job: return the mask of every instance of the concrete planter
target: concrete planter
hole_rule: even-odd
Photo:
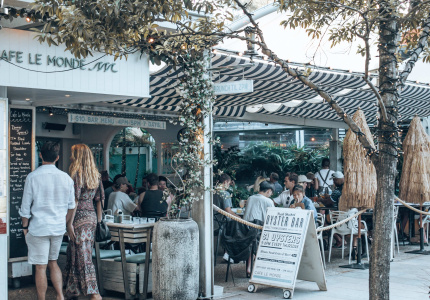
[[[153,253],[152,261],[153,295],[154,300],[192,300],[197,299],[199,288],[199,232],[197,223],[191,219],[172,219],[162,218],[154,225],[153,241],[153,245],[152,249]]]

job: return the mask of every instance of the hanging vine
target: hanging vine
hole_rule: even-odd
[[[179,136],[179,145],[180,151],[172,158],[172,167],[176,174],[180,178],[181,184],[176,187],[176,194],[169,213],[169,217],[179,217],[182,207],[190,210],[194,202],[203,199],[203,193],[205,192],[203,174],[204,167],[213,165],[214,161],[209,157],[205,157],[203,150],[204,146],[205,118],[212,114],[212,109],[215,99],[212,82],[208,68],[210,64],[210,56],[205,56],[201,53],[194,52],[191,54],[186,54],[183,61],[183,71],[184,75],[178,87],[178,91],[182,97],[182,101],[179,106],[179,110],[180,114],[177,121],[171,123],[178,124],[185,128]],[[209,133],[207,137],[212,145],[215,142]],[[164,194],[165,200],[170,196],[170,191]]]

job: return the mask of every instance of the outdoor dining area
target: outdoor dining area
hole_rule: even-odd
[[[278,174],[271,174],[268,178],[261,176],[249,188],[254,195],[236,202],[237,207],[232,205],[231,196],[235,183],[226,174],[219,176],[219,183],[222,187],[218,195],[214,195],[214,214],[215,234],[214,259],[215,265],[222,262],[221,255],[226,265],[225,282],[235,277],[229,265],[242,261],[244,257],[250,257],[246,261],[246,270],[240,272],[249,276],[260,238],[259,233],[250,228],[251,223],[263,225],[265,216],[264,211],[258,212],[261,216],[259,220],[254,219],[256,208],[252,202],[255,195],[264,196],[272,200],[267,206],[307,209],[314,211],[317,236],[320,247],[322,264],[326,267],[333,260],[333,256],[337,256],[336,267],[368,270],[372,244],[374,207],[377,188],[376,170],[370,162],[369,156],[360,144],[355,133],[349,130],[343,142],[343,172],[330,170],[322,163],[322,169],[313,174],[300,175],[290,172],[285,174],[284,185],[280,192],[276,193],[279,178]],[[429,171],[428,160],[430,152],[430,140],[423,128],[420,120],[417,116],[411,122],[408,132],[403,141],[404,158],[399,188],[399,197],[393,198],[392,213],[393,223],[391,236],[390,259],[392,263],[404,248],[410,253],[426,255],[430,253],[425,248],[428,244],[430,219],[427,176]],[[355,113],[353,118],[365,135],[372,141],[372,136],[363,113],[359,110]],[[252,233],[245,234],[243,229],[237,229],[233,223],[240,222],[242,218]],[[268,194],[259,190],[265,183],[269,183],[273,189]],[[244,243],[247,243],[249,251],[243,255]],[[306,195],[300,195],[298,186],[302,186]],[[236,236],[237,244],[233,243]]]

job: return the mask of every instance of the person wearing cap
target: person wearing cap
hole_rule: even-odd
[[[127,178],[123,176],[116,179],[114,186],[116,190],[110,194],[108,202],[108,206],[107,208],[111,210],[115,214],[118,210],[122,211],[124,215],[131,215],[136,210],[138,210],[138,206],[134,203],[126,193],[127,190],[130,184],[127,179]]]
[[[279,196],[273,199],[273,203],[274,202],[276,206],[289,207],[292,201],[293,201],[292,190],[295,185],[298,184],[298,177],[297,173],[287,172],[285,176],[284,183],[286,190],[282,192]]]
[[[333,180],[334,186],[335,187],[330,197],[333,202],[335,202],[335,207],[338,207],[338,204],[341,196],[344,183],[344,176],[342,172],[338,171],[336,172],[334,172],[332,176]]]
[[[266,214],[267,207],[274,207],[273,201],[269,197],[273,195],[274,191],[274,186],[266,181],[260,182],[259,193],[254,195],[253,195],[248,198],[245,213],[243,218],[247,221],[254,222],[254,220],[258,220],[264,222]]]
[[[117,179],[121,177],[125,177],[126,176],[122,174],[118,174],[114,177],[113,181],[113,185],[109,187],[104,190],[105,196],[105,200],[103,206],[103,210],[107,210],[108,208],[108,204],[110,195],[112,192],[116,192],[117,190],[115,187],[115,183]]]
[[[298,178],[298,184],[302,186],[305,191],[308,185],[311,181],[312,180],[310,180],[304,175],[299,175]]]

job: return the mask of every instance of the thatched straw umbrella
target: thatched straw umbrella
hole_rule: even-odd
[[[408,132],[403,143],[403,150],[404,152],[402,173],[400,183],[400,199],[409,202],[422,205],[425,202],[430,201],[430,138],[426,133],[422,125],[419,117],[415,117],[411,122]]]
[[[377,188],[377,181],[375,168],[371,162],[366,150],[363,147],[359,141],[356,134],[349,129],[344,140],[343,150],[344,158],[344,170],[345,182],[343,187],[342,196],[339,205],[339,209],[344,211],[353,208],[373,208],[376,196]],[[353,116],[353,119],[374,147],[373,138],[366,121],[363,111],[359,109]]]

